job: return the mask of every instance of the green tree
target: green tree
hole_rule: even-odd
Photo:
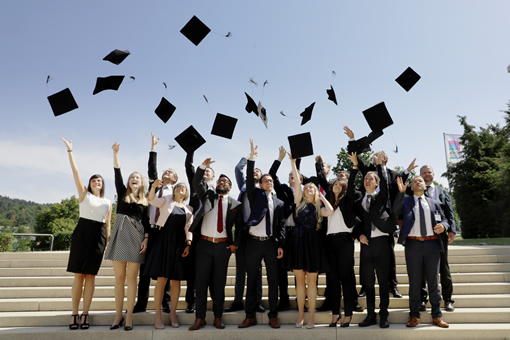
[[[54,234],[58,232],[74,230],[79,218],[79,206],[78,199],[73,195],[70,199],[62,199],[61,203],[55,203],[37,215],[36,220],[37,226],[35,230],[37,233],[50,234]],[[38,249],[45,249],[49,248],[49,240],[45,237],[41,237],[37,239]]]
[[[350,172],[352,166],[352,162],[348,157],[349,155],[346,148],[342,147],[337,155],[337,164],[331,170],[333,175],[340,171],[346,171]],[[360,154],[359,156],[365,163],[369,163],[372,161],[374,152],[372,151]],[[355,183],[355,187],[358,188],[362,185],[363,181],[361,177],[357,176]]]

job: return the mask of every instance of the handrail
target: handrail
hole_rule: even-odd
[[[51,252],[53,249],[54,239],[54,235],[50,234],[44,234],[26,233],[14,233],[11,235],[16,236],[44,236],[51,237],[51,241],[50,250]]]

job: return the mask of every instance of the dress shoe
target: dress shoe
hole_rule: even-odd
[[[260,313],[264,313],[266,311],[264,307],[263,306],[259,304],[256,309],[256,312]]]
[[[281,299],[277,307],[277,311],[282,311],[290,309],[290,303],[287,299],[287,301],[283,301]]]
[[[323,304],[321,306],[316,308],[316,311],[331,311],[332,309],[331,303],[327,300],[325,300]]]
[[[450,301],[446,302],[445,303],[445,310],[451,312],[453,312],[455,309],[452,302]]]
[[[279,323],[277,318],[275,317],[273,318],[269,318],[269,324],[271,327],[272,328],[280,328],[280,323]]]
[[[124,318],[122,317],[119,323],[111,326],[110,329],[110,330],[114,330],[117,329],[122,326],[123,322],[124,322]]]
[[[76,330],[81,326],[78,324],[79,314],[74,314],[72,315],[73,319],[73,323],[71,324],[69,324],[69,329],[74,330]]]
[[[351,316],[349,321],[347,322],[342,322],[340,326],[342,328],[349,327],[350,323],[352,320],[352,316]],[[344,319],[343,321],[345,321],[345,316]]]
[[[421,323],[421,320],[419,318],[415,317],[411,317],[408,322],[407,321],[406,327],[415,327]]]
[[[382,319],[381,317],[380,324],[380,328],[389,328],[390,326],[390,325],[387,319]]]
[[[329,326],[330,327],[336,327],[339,320],[340,320],[341,316],[342,315],[339,315],[336,320],[336,321],[330,323]]]
[[[356,300],[354,306],[354,311],[358,312],[362,312],[366,309],[364,307],[360,305]]]
[[[256,317],[252,317],[254,318],[246,318],[242,323],[238,325],[238,328],[245,328],[256,325],[257,324],[257,320]]]
[[[146,312],[146,308],[138,305],[139,304],[135,305],[133,309],[133,313],[137,313]],[[127,314],[127,311],[126,312]]]
[[[228,307],[223,310],[226,312],[233,312],[237,311],[244,310],[243,304],[241,303],[236,303],[234,302]]]
[[[421,302],[419,307],[419,311],[425,312],[426,310],[426,302]]]
[[[166,305],[162,307],[162,311],[165,313],[169,314],[171,310],[169,305]]]
[[[133,325],[129,326],[124,326],[124,330],[126,331],[130,331],[133,330]]]
[[[436,325],[442,328],[449,328],[449,324],[446,323],[442,318],[443,317],[437,317],[433,319],[433,325]]]
[[[203,319],[197,318],[192,326],[189,327],[189,330],[192,331],[197,330],[206,325],[206,321]]]
[[[391,291],[391,295],[392,294],[394,298],[402,298],[402,294],[400,293],[396,287]]]
[[[365,297],[366,295],[366,291],[362,290],[358,295],[358,297]]]
[[[374,316],[367,316],[363,321],[359,323],[359,327],[367,327],[373,325],[374,325],[378,322],[376,322],[376,317]]]
[[[187,307],[185,311],[187,313],[194,313],[195,309],[194,311],[194,303],[189,303],[188,302]]]
[[[225,327],[225,326],[222,321],[222,318],[215,318],[214,321],[214,326],[218,329],[224,329]]]

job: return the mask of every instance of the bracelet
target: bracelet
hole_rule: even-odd
[[[353,169],[358,169],[358,167],[357,166],[353,166]]]
[[[72,152],[74,150],[70,149],[72,150],[67,150],[67,152]]]

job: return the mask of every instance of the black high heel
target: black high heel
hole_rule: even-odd
[[[342,315],[339,315],[336,321],[329,324],[329,327],[336,327],[339,320],[340,320],[341,316]]]
[[[343,321],[340,326],[340,327],[345,328],[345,327],[349,327],[350,323],[352,320],[352,316],[350,316],[350,318],[349,322],[345,323]]]
[[[110,330],[114,330],[117,329],[122,326],[123,322],[124,322],[124,318],[122,317],[121,321],[117,324],[116,325],[112,325],[110,328]]]
[[[89,314],[82,313],[81,317],[80,315],[80,321],[82,317],[85,317],[83,323],[81,323],[80,328],[81,329],[89,329],[90,325],[88,322],[88,318]]]
[[[72,330],[76,330],[80,327],[79,326],[78,322],[79,314],[73,314],[72,316],[74,321],[73,322],[72,324],[69,324],[69,329]]]

